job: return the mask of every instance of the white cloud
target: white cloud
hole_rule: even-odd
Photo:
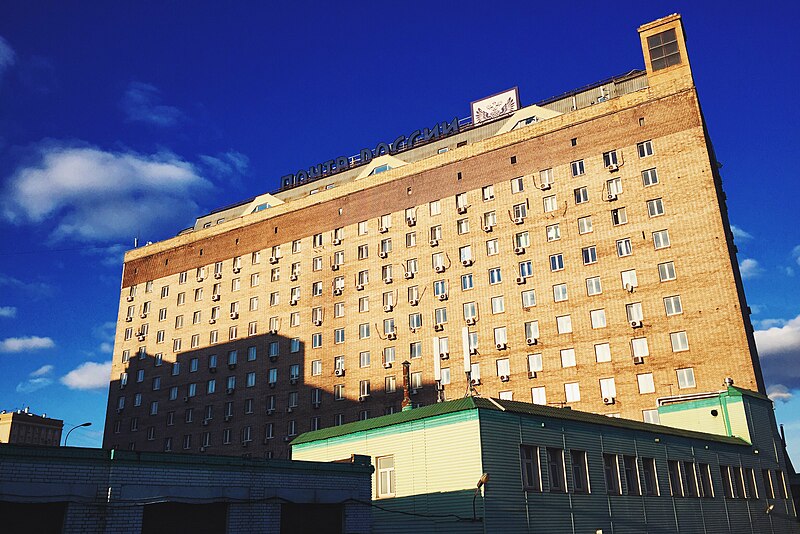
[[[55,344],[51,338],[47,337],[29,336],[30,337],[10,338],[0,341],[0,353],[16,353],[42,349],[54,348]]]
[[[166,228],[172,231],[192,222],[199,209],[193,198],[210,188],[210,183],[196,173],[193,165],[169,153],[144,155],[128,152],[111,152],[92,147],[67,147],[48,145],[39,148],[37,164],[19,168],[10,180],[2,202],[3,216],[13,222],[56,223],[50,239],[57,241],[69,238],[81,241],[95,241],[126,240],[138,235],[144,239]]]
[[[777,327],[781,327],[785,325],[787,321],[783,319],[779,319],[771,318],[772,319],[752,320],[753,325],[760,330],[767,330],[771,328]]]
[[[798,316],[785,322],[781,325],[755,331],[755,338],[766,384],[771,385],[781,384],[791,389],[800,389],[800,314]]]
[[[778,402],[786,402],[790,401],[793,397],[793,393],[785,386],[781,384],[773,384],[767,388],[767,394],[773,401]]]
[[[17,308],[15,307],[9,306],[0,307],[0,317],[5,318],[16,318]]]
[[[32,372],[29,376],[34,377],[38,377],[50,374],[53,370],[55,366],[48,364],[43,366]]]
[[[99,351],[102,353],[107,353],[109,354],[113,352],[113,344],[105,342],[102,342],[99,347]]]
[[[132,82],[128,87],[121,101],[121,106],[126,115],[126,119],[131,122],[142,122],[164,127],[175,125],[183,115],[178,108],[161,104],[160,91],[153,85],[140,82]]]
[[[39,390],[52,384],[53,381],[49,378],[40,377],[42,378],[32,378],[18,384],[15,389],[17,393],[30,393]]]
[[[0,76],[9,68],[14,64],[15,60],[15,53],[6,40],[0,35]]]
[[[62,377],[60,381],[69,388],[81,390],[100,389],[107,387],[109,383],[111,370],[111,362],[102,363],[90,362],[85,362]]]
[[[799,266],[800,264],[800,245],[794,247],[792,251],[792,255],[795,261]]]
[[[741,274],[743,279],[748,279],[753,278],[759,275],[762,271],[762,270],[757,260],[749,258],[746,258],[741,260],[739,264]]]
[[[744,230],[734,225],[731,225],[731,230],[734,237],[735,241],[741,242],[749,240],[753,238],[753,236]]]

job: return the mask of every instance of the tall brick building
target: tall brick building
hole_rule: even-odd
[[[728,376],[745,389],[764,390],[718,169],[693,82],[680,16],[672,15],[638,28],[646,67],[530,106],[520,107],[514,90],[474,104],[472,120],[446,121],[348,158],[338,158],[282,178],[282,189],[208,214],[177,237],[127,252],[125,258],[104,447],[286,456],[290,439],[299,433],[400,410],[403,360],[409,360],[413,403],[426,404],[473,394],[556,405],[639,420],[657,422],[657,399],[720,389]]]

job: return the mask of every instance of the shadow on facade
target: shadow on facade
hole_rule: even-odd
[[[303,342],[280,334],[256,335],[177,353],[176,364],[159,354],[141,350],[128,356],[127,372],[113,377],[110,386],[103,448],[109,448],[157,452],[161,451],[270,458],[290,458],[290,440],[302,433],[400,411],[403,398],[403,366],[399,361],[385,366],[380,350],[370,350],[370,362],[364,362],[361,353],[341,353],[326,347],[309,349]],[[438,393],[434,384],[422,382],[411,399],[416,405],[436,402]],[[412,360],[411,371],[422,371],[422,358]],[[453,386],[447,394],[450,399],[464,395]],[[344,355],[344,371],[337,371],[336,359]],[[164,342],[165,353],[171,348]]]

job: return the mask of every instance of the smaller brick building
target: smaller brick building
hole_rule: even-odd
[[[215,534],[301,532],[361,534],[371,532],[370,482],[372,469],[368,459],[356,458],[348,463],[303,462],[286,460],[262,460],[201,455],[177,455],[94,449],[0,445],[0,531],[70,534],[95,534],[185,532]]]
[[[63,428],[63,421],[46,417],[46,414],[38,415],[32,413],[27,409],[0,413],[0,443],[59,446]]]

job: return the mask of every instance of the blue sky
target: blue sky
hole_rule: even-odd
[[[569,8],[543,3],[408,2],[403,4],[293,2],[289,7],[244,1],[233,6],[208,2],[84,2],[77,4],[13,1],[0,4],[0,216],[4,237],[0,244],[0,409],[24,408],[64,419],[67,425],[94,422],[70,436],[71,445],[100,446],[123,253],[137,236],[142,241],[167,239],[207,210],[276,188],[282,175],[440,121],[469,115],[469,101],[518,85],[524,105],[643,66],[636,27],[674,11],[683,15],[696,83],[722,172],[766,378],[796,462],[800,462],[800,230],[794,199],[800,192],[795,167],[800,141],[795,129],[800,113],[791,95],[798,75],[800,45],[794,26],[800,10],[794,3],[765,3],[756,10],[713,2],[617,2],[611,10],[595,2],[574,2]]]

